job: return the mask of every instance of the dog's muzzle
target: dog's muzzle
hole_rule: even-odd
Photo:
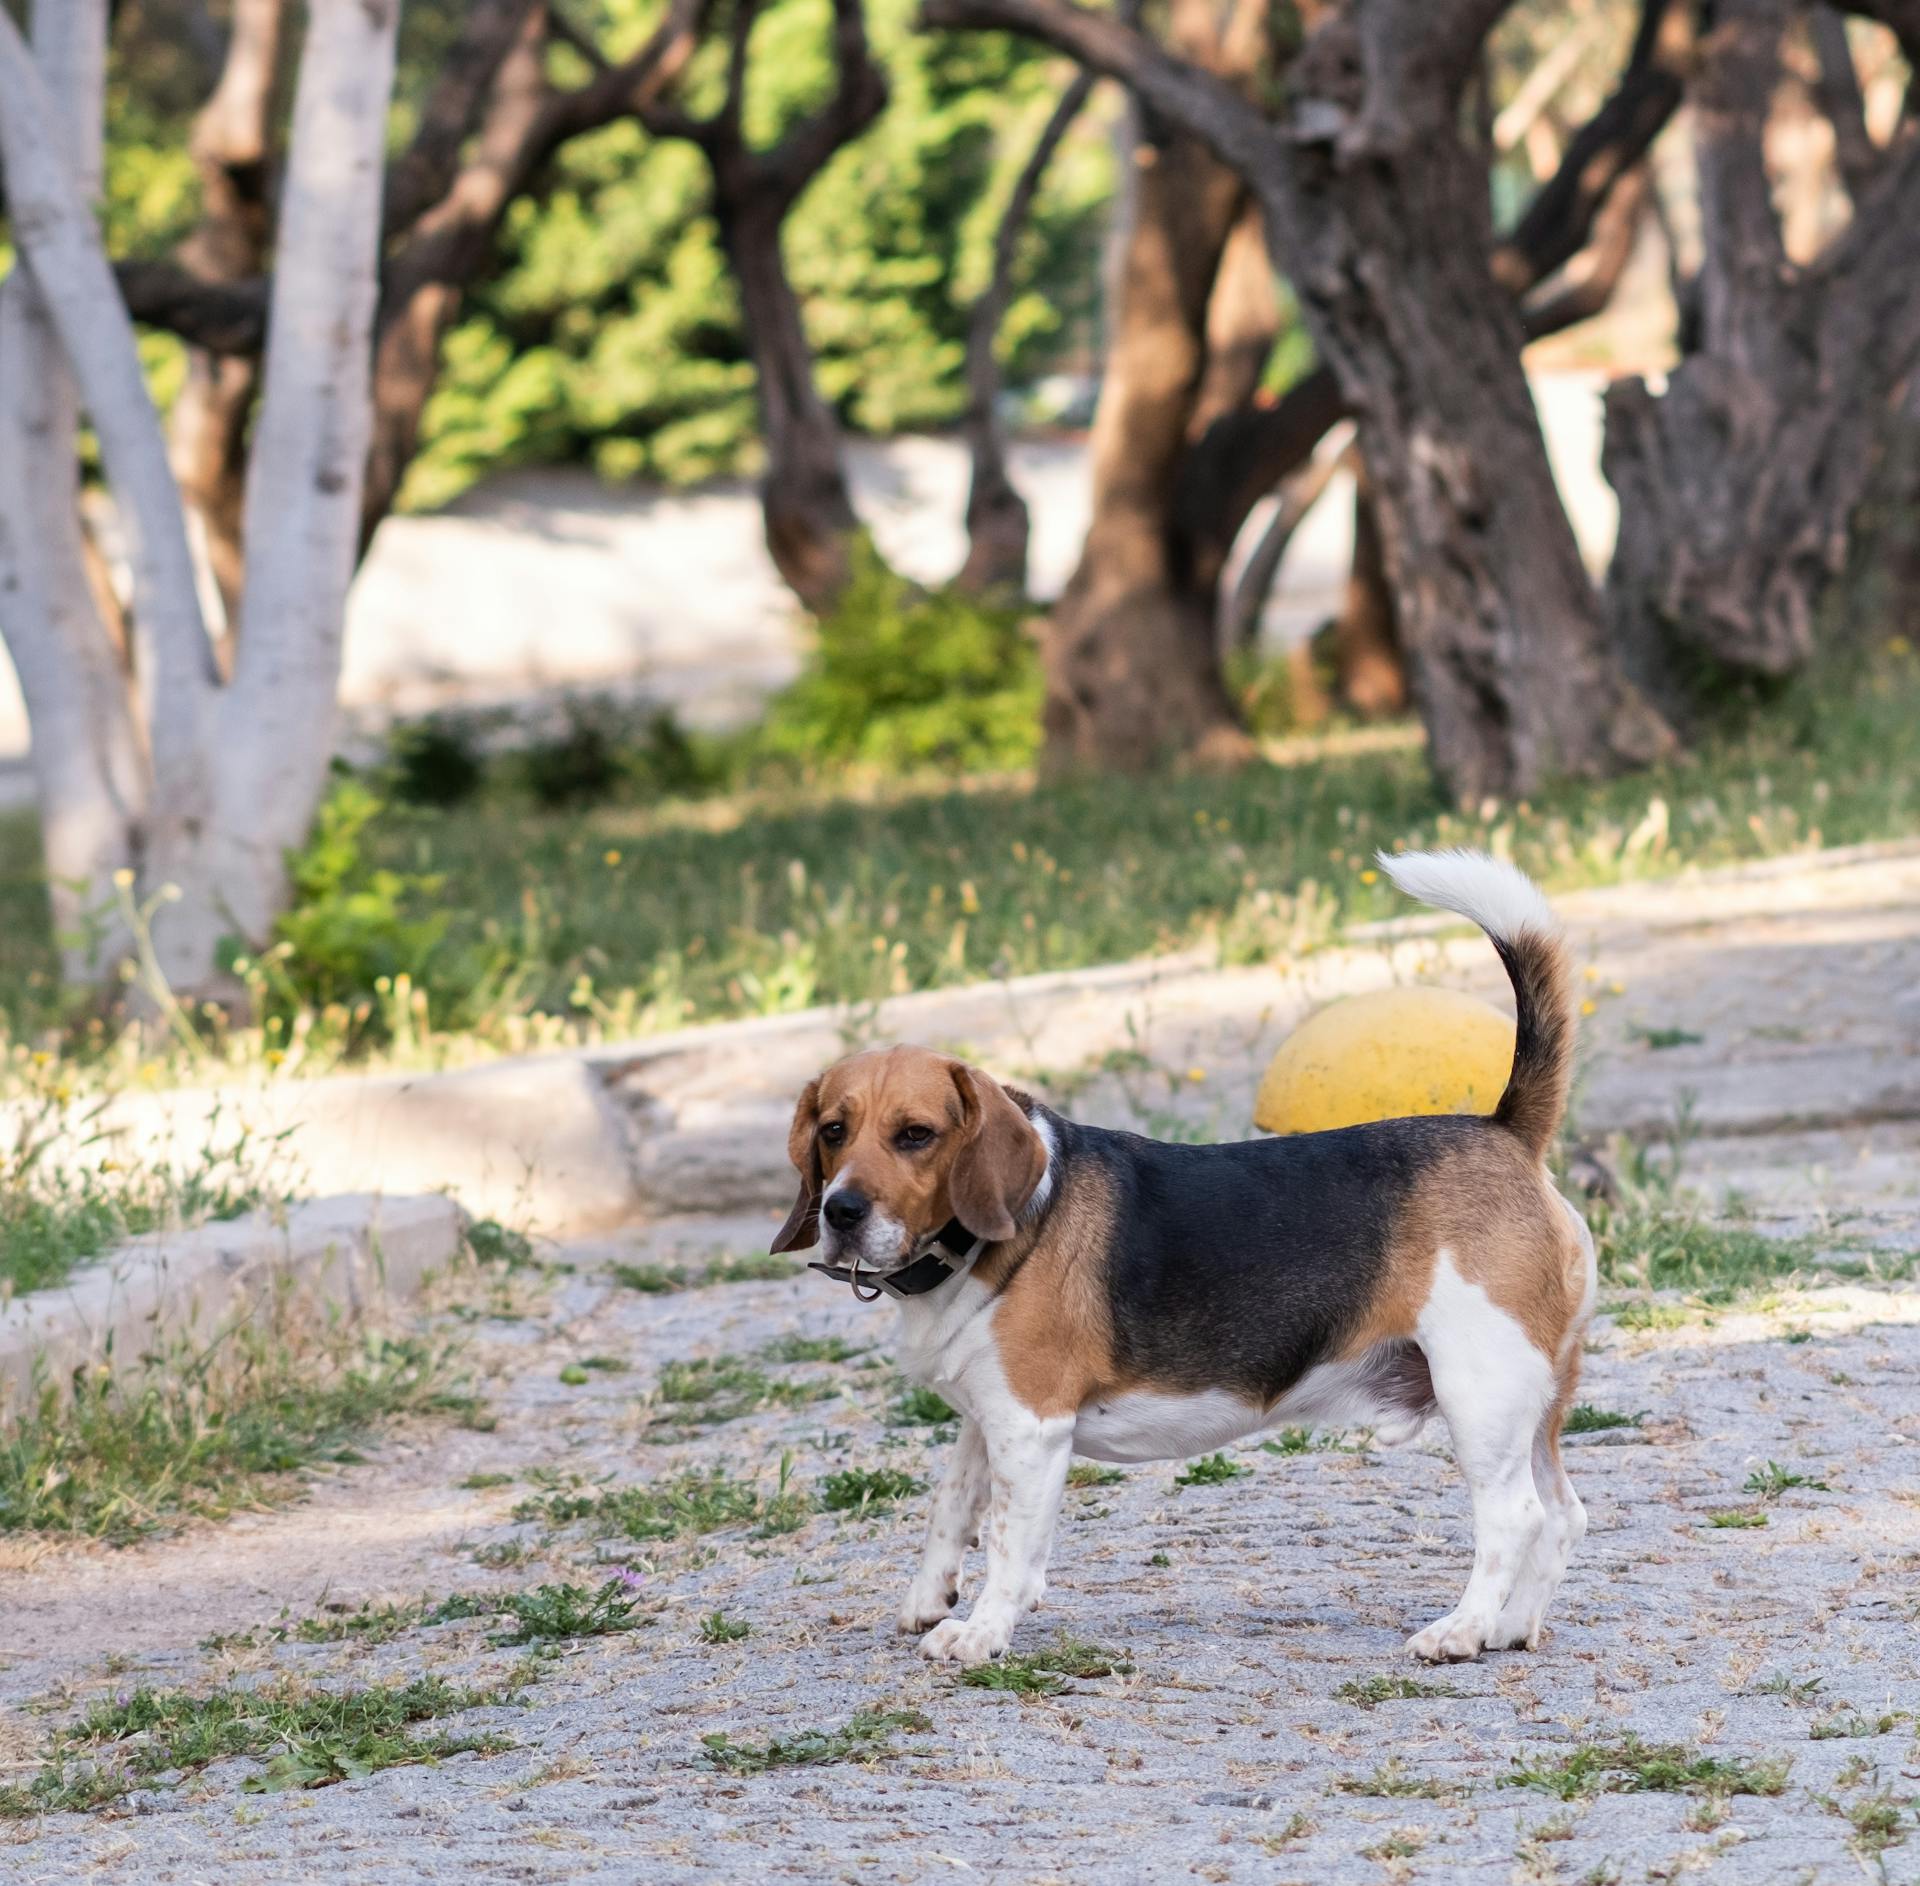
[[[922,1253],[895,1270],[883,1272],[813,1261],[807,1266],[834,1281],[849,1284],[858,1300],[871,1303],[883,1293],[901,1301],[928,1293],[971,1266],[986,1243],[973,1237],[955,1218],[942,1227]]]

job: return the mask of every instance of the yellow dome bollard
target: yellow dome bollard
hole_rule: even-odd
[[[1514,1052],[1514,1021],[1482,1000],[1459,991],[1434,987],[1405,987],[1344,998],[1311,1016],[1283,1042],[1263,1077],[1253,1111],[1256,1126],[1280,1134],[1319,1131],[1388,1118],[1449,1113],[1492,1113],[1507,1082]]]

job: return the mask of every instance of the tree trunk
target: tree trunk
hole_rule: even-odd
[[[1048,164],[1093,90],[1094,75],[1080,71],[1061,95],[1015,182],[998,226],[990,282],[969,313],[966,359],[968,402],[964,425],[972,466],[966,516],[969,544],[967,558],[955,581],[969,592],[1019,595],[1025,592],[1029,541],[1029,511],[1008,474],[1004,436],[998,410],[1002,384],[995,343],[1012,296],[1019,245]]]
[[[1368,477],[1362,460],[1354,491],[1353,555],[1341,611],[1333,627],[1337,690],[1341,703],[1365,720],[1376,720],[1403,713],[1408,703],[1409,685]]]
[[[1461,802],[1528,793],[1553,775],[1602,773],[1670,751],[1671,732],[1610,658],[1594,593],[1554,485],[1523,369],[1519,311],[1493,277],[1485,160],[1458,136],[1456,92],[1415,56],[1389,13],[1358,48],[1323,30],[1296,69],[1297,162],[1290,188],[1268,190],[1276,252],[1289,255],[1303,310],[1355,413],[1412,688],[1439,777]],[[1356,95],[1354,64],[1376,68]]]
[[[1252,753],[1223,680],[1216,623],[1218,571],[1199,579],[1178,526],[1179,480],[1205,397],[1215,411],[1226,401],[1226,389],[1208,371],[1246,381],[1245,353],[1215,363],[1207,345],[1209,315],[1224,254],[1247,205],[1242,181],[1190,137],[1166,136],[1142,113],[1130,190],[1130,218],[1118,256],[1105,374],[1091,441],[1093,511],[1078,567],[1043,628],[1045,767],[1057,773],[1085,768],[1137,770],[1182,757],[1204,765],[1236,763]],[[1227,280],[1234,307],[1221,317],[1227,331],[1244,342],[1251,290],[1239,270]],[[1188,23],[1184,33],[1198,50],[1211,47],[1208,28]]]
[[[1911,235],[1920,212],[1920,138],[1909,135],[1868,180],[1856,170],[1857,210],[1849,227],[1803,270],[1787,266],[1760,146],[1777,73],[1784,11],[1765,0],[1744,0],[1727,8],[1710,44],[1699,99],[1704,247],[1698,344],[1657,397],[1640,380],[1617,383],[1607,397],[1605,468],[1621,500],[1620,533],[1607,591],[1616,640],[1636,675],[1677,713],[1694,706],[1703,670],[1777,676],[1796,670],[1813,652],[1818,607],[1845,564],[1854,517],[1901,428],[1901,410],[1920,365],[1920,248]]]
[[[245,510],[248,558],[235,667],[222,701],[213,814],[199,829],[156,847],[155,868],[182,893],[154,922],[154,946],[161,973],[176,991],[218,991],[217,951],[227,936],[252,949],[265,944],[286,898],[285,853],[304,840],[326,779],[333,743],[346,593],[356,560],[361,491],[371,429],[369,380],[387,120],[393,81],[399,0],[314,0],[301,61],[283,199],[260,417],[251,455]]]
[[[263,272],[270,239],[271,115],[285,0],[236,0],[221,79],[195,123],[189,146],[201,183],[202,221],[180,251],[179,262],[197,281],[227,285],[251,280]],[[259,378],[255,359],[190,349],[186,378],[172,412],[170,456],[220,603],[225,643],[237,618],[244,568],[242,533],[247,435]]]
[[[87,985],[124,957],[130,938],[113,894],[114,876],[132,866],[147,786],[126,674],[88,582],[88,553],[79,512],[78,398],[71,370],[29,267],[17,265],[0,289],[0,621],[34,729],[32,751],[52,924],[65,981]],[[99,191],[106,16],[100,7],[42,2],[32,22],[37,63],[62,112],[61,154],[87,198]]]
[[[845,477],[838,423],[815,385],[811,350],[780,249],[784,205],[731,192],[716,169],[716,213],[724,249],[740,293],[744,328],[754,366],[766,467],[761,486],[765,540],[777,571],[805,607],[818,613],[831,608],[852,576],[853,547],[861,531]]]

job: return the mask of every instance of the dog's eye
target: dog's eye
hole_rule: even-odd
[[[911,1150],[921,1149],[930,1144],[935,1136],[932,1128],[918,1124],[913,1124],[901,1128],[896,1135],[896,1143],[904,1149]]]
[[[822,1125],[819,1130],[819,1137],[824,1144],[837,1147],[844,1142],[846,1131],[844,1123],[839,1121],[831,1121]]]

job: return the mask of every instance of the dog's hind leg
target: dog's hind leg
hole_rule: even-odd
[[[1585,1511],[1566,1474],[1559,1452],[1560,1431],[1575,1382],[1568,1378],[1537,1431],[1532,1452],[1532,1474],[1544,1511],[1544,1520],[1527,1565],[1487,1642],[1490,1648],[1537,1648],[1545,1615],[1587,1526]]]
[[[963,1419],[931,1508],[920,1568],[900,1608],[896,1623],[902,1632],[922,1633],[946,1618],[958,1600],[960,1577],[967,1549],[974,1542],[989,1491],[987,1454],[979,1425],[970,1417]]]
[[[1475,1559],[1466,1590],[1457,1608],[1408,1640],[1411,1654],[1433,1661],[1467,1660],[1500,1640],[1499,1626],[1517,1588],[1528,1575],[1548,1515],[1532,1468],[1536,1439],[1558,1396],[1553,1362],[1535,1346],[1518,1320],[1494,1303],[1483,1288],[1463,1279],[1449,1252],[1441,1250],[1432,1292],[1415,1331],[1431,1370],[1436,1400],[1451,1432],[1457,1457],[1468,1483],[1473,1509]]]

